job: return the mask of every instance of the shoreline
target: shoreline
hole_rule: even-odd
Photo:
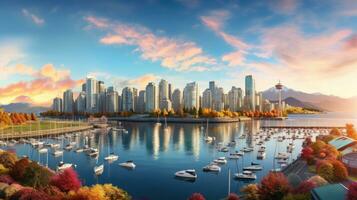
[[[236,122],[249,121],[253,119],[247,117],[229,118],[183,118],[167,117],[166,120],[167,123],[206,123],[208,119],[209,124],[210,123],[232,123]],[[154,117],[110,117],[109,116],[108,121],[116,121],[135,122],[158,122],[163,123],[165,122],[165,118],[161,117],[159,119]]]

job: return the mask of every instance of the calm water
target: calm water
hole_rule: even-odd
[[[260,125],[283,123],[290,125],[303,125],[307,122],[316,124],[326,125],[324,120],[315,116],[295,116],[283,122],[269,121],[258,122],[260,121],[239,123],[221,124],[209,124],[208,135],[216,137],[216,142],[208,143],[204,142],[205,131],[201,131],[201,124],[168,124],[168,131],[164,131],[164,126],[157,126],[153,123],[123,123],[124,127],[128,130],[129,134],[117,133],[98,133],[90,142],[90,146],[100,148],[100,155],[98,160],[89,157],[84,153],[76,153],[72,151],[64,151],[64,161],[77,164],[76,170],[79,174],[84,184],[89,185],[100,183],[111,183],[125,189],[136,199],[168,199],[175,200],[185,199],[195,192],[199,192],[205,195],[207,199],[220,199],[226,196],[228,189],[228,168],[234,174],[244,166],[248,166],[252,161],[262,163],[264,170],[257,172],[258,179],[252,182],[258,182],[274,166],[279,168],[279,164],[273,164],[273,157],[276,145],[278,152],[285,152],[288,141],[277,144],[274,138],[264,144],[267,146],[267,159],[256,161],[257,146],[253,152],[245,154],[242,160],[228,160],[227,164],[221,166],[222,170],[218,174],[203,172],[201,168],[220,156],[226,156],[227,154],[216,150],[215,144],[222,141],[225,145],[232,140],[236,140],[237,144],[231,151],[240,149],[249,145],[255,146],[253,136],[259,129]],[[195,182],[188,182],[175,179],[173,174],[177,171],[191,168],[195,169],[199,176]],[[39,160],[38,152],[27,145],[18,144],[14,147],[19,155],[27,154],[34,160]],[[122,168],[117,164],[128,160],[133,160],[137,166],[133,171]],[[110,152],[114,152],[120,156],[119,160],[110,164],[104,161],[104,157]],[[237,181],[232,179],[230,191],[237,192],[248,182]],[[105,165],[104,173],[98,177],[94,176],[93,169],[97,163]],[[49,167],[55,169],[62,158],[49,155]],[[296,140],[294,150],[290,159],[294,159],[300,153],[302,140]],[[82,136],[71,139],[81,145],[85,142]],[[46,154],[42,154],[40,159],[42,163],[46,163]],[[348,122],[354,122],[343,119],[337,125],[342,125]],[[248,134],[245,139],[238,139],[242,133]]]

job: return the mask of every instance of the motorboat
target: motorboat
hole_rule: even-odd
[[[220,157],[216,159],[212,162],[219,164],[226,164],[227,162],[226,158],[224,157]]]
[[[57,169],[57,171],[62,171],[73,166],[73,164],[69,163],[65,163],[62,161],[58,164]]]
[[[238,159],[242,156],[232,153],[227,157],[230,159]]]
[[[119,164],[121,166],[127,168],[134,169],[136,166],[133,161],[130,160]]]
[[[89,156],[94,157],[98,156],[99,154],[99,150],[95,148],[91,148],[89,152],[88,153]]]
[[[119,156],[114,154],[115,153],[111,153],[111,154],[104,158],[104,160],[110,161],[114,161],[118,160]]]
[[[276,155],[275,158],[276,159],[288,159],[289,157],[290,156],[286,153],[278,153],[277,157]]]
[[[47,153],[48,151],[48,149],[46,148],[41,148],[40,150],[39,148],[39,153]]]
[[[254,151],[254,148],[250,147],[245,147],[241,150],[244,152],[250,152]]]
[[[258,165],[253,165],[251,166],[243,167],[243,170],[254,171],[261,171],[263,169],[262,166]]]
[[[260,164],[255,162],[251,162],[251,165],[260,165]]]
[[[84,151],[84,148],[81,148],[79,147],[75,149],[76,154],[77,153],[80,153]]]
[[[258,152],[257,155],[257,159],[265,159],[266,155],[266,152]]]
[[[70,150],[74,147],[72,145],[68,144],[64,147],[64,150]]]
[[[256,174],[252,173],[254,172],[248,171],[243,171],[242,173],[238,173],[234,174],[234,176],[236,179],[245,180],[255,180],[257,178]]]
[[[223,147],[218,150],[221,152],[228,152],[229,150],[229,148],[227,147]]]
[[[102,164],[98,166],[95,166],[94,169],[94,173],[97,175],[101,175],[104,171],[104,165]]]
[[[209,142],[213,141],[213,137],[207,136],[203,139],[207,142]]]
[[[61,150],[56,150],[52,153],[55,157],[63,155],[63,151]]]
[[[175,173],[175,176],[179,178],[190,179],[196,179],[197,177],[197,175],[194,169],[189,169],[185,170],[179,171]]]
[[[212,163],[208,165],[204,167],[203,166],[203,171],[208,172],[219,172],[221,171],[221,167],[213,163]]]

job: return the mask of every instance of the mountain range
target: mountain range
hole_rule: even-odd
[[[7,112],[13,112],[30,113],[40,113],[49,110],[49,108],[47,107],[39,106],[35,106],[29,103],[23,103],[19,102],[17,103],[12,103],[5,105],[0,105],[0,108],[2,108]]]

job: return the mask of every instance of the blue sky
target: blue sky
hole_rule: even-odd
[[[299,1],[295,0],[237,1],[214,0],[210,1],[196,0],[175,0],[171,1],[145,0],[139,1],[4,1],[0,2],[0,70],[6,73],[0,74],[0,103],[7,103],[17,101],[30,101],[44,105],[68,87],[77,87],[89,73],[105,81],[107,85],[114,85],[119,89],[127,85],[143,88],[148,81],[156,81],[161,78],[167,79],[181,89],[187,82],[198,81],[202,90],[207,87],[209,80],[215,80],[227,91],[232,85],[244,87],[244,75],[251,74],[256,78],[257,90],[267,89],[280,80],[289,87],[309,92],[318,92],[345,97],[357,96],[356,80],[357,70],[357,2],[353,0]]]

